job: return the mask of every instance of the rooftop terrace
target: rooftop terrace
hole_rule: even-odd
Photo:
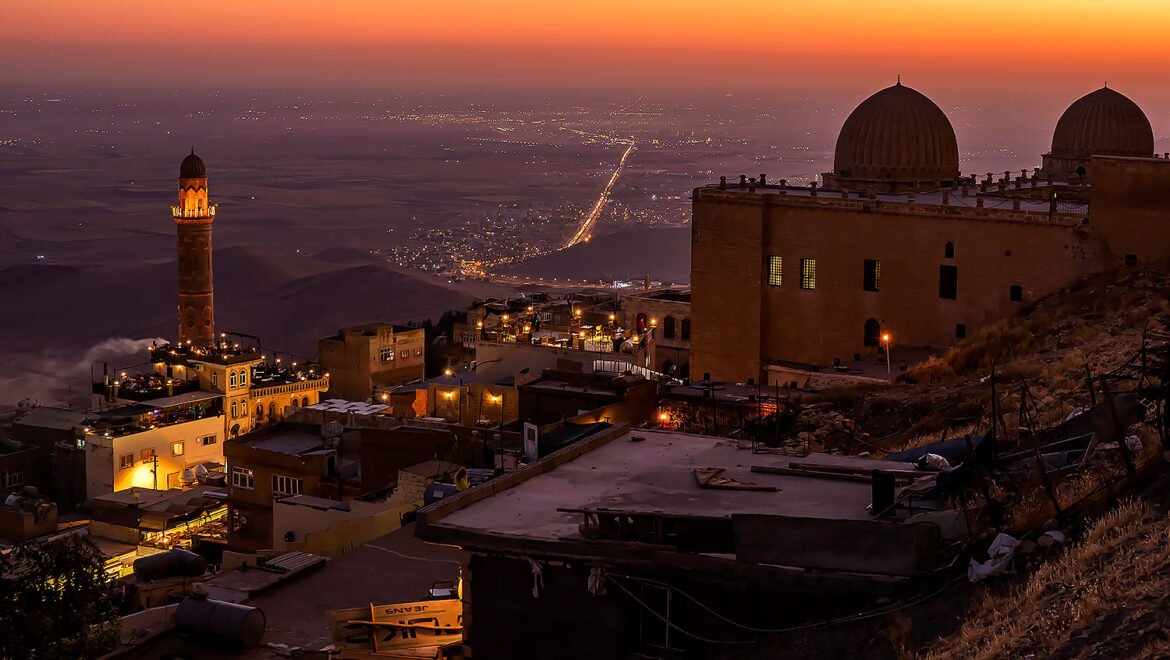
[[[761,184],[754,179],[739,183],[724,182],[700,187],[693,192],[695,200],[721,198],[742,199],[746,197],[762,202],[815,207],[856,209],[866,213],[937,216],[962,216],[966,218],[1064,225],[1086,224],[1090,209],[1084,199],[1086,188],[1059,182],[1030,185],[1034,178],[1010,183],[967,183],[950,188],[898,194],[892,193],[870,193],[849,189],[831,190],[821,189],[815,183],[802,187],[779,184]]]
[[[183,394],[88,413],[88,418],[82,422],[84,431],[106,437],[121,437],[164,427],[223,415],[223,395],[203,392],[190,392]]]
[[[871,489],[869,482],[751,472],[752,465],[783,468],[794,462],[807,462],[815,457],[793,458],[776,455],[754,454],[727,439],[652,430],[639,430],[627,433],[551,470],[542,471],[510,488],[447,514],[430,524],[452,530],[518,539],[551,541],[584,539],[580,531],[581,513],[561,510],[604,509],[652,515],[728,519],[737,514],[757,514],[838,520],[870,521]],[[695,468],[722,468],[721,477],[772,487],[775,491],[701,488],[695,476]],[[912,464],[815,454],[816,463],[860,469],[913,470]]]

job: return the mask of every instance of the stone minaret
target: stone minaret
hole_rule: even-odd
[[[171,207],[177,231],[178,269],[177,287],[178,293],[179,343],[205,347],[215,343],[212,261],[212,225],[215,215],[215,207],[209,203],[206,171],[204,163],[193,151],[181,163],[178,185],[178,205]]]

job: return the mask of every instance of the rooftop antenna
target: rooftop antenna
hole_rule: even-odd
[[[897,74],[897,78],[896,82],[899,87],[900,85],[900,74]]]

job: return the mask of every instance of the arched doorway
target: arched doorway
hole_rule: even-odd
[[[670,316],[666,316],[663,321],[663,337],[667,339],[672,339],[675,337],[676,329],[676,322],[674,317]]]

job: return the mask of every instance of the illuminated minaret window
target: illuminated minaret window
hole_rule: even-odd
[[[193,151],[181,163],[178,184],[178,204],[171,207],[177,230],[179,343],[202,347],[212,345],[215,338],[212,263],[212,226],[215,215],[215,206],[209,203],[207,178],[205,164]]]

